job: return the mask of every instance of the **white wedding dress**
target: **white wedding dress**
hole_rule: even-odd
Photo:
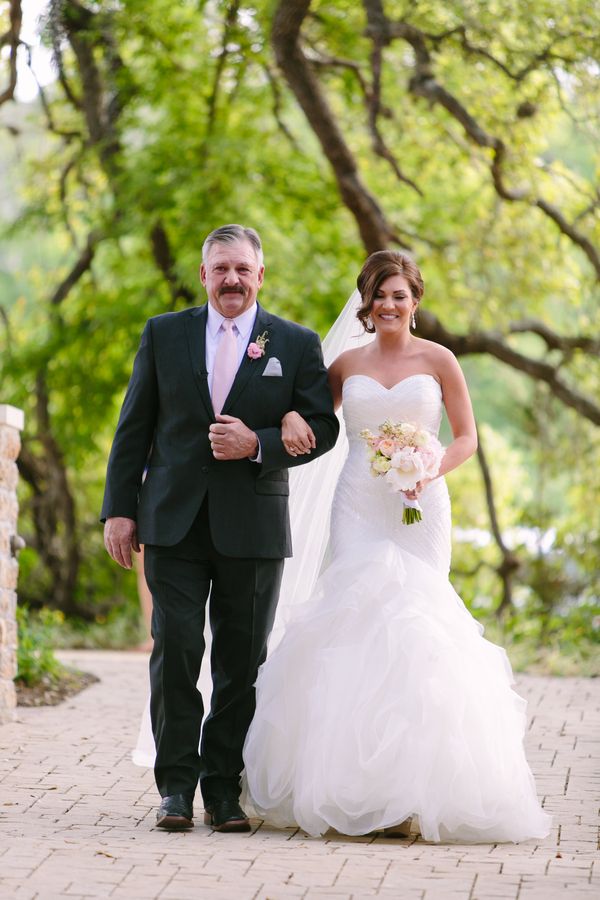
[[[389,390],[367,375],[351,375],[343,384],[343,412],[350,449],[336,488],[331,515],[330,560],[310,597],[293,608],[282,638],[258,673],[256,713],[245,743],[245,790],[248,803],[266,820],[277,825],[297,825],[314,836],[331,828],[348,835],[364,834],[416,817],[423,838],[433,841],[519,841],[547,836],[551,818],[541,810],[523,748],[527,704],[512,689],[512,674],[505,652],[482,637],[482,627],[473,619],[449,582],[451,532],[450,504],[444,479],[436,479],[422,494],[423,521],[415,525],[402,525],[402,502],[381,479],[370,475],[367,446],[358,434],[365,426],[374,431],[387,419],[416,422],[437,434],[442,416],[442,389],[430,374],[408,376]]]

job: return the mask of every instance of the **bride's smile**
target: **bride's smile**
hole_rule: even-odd
[[[391,332],[395,333],[400,330],[408,331],[410,326],[410,319],[417,305],[414,299],[407,279],[400,275],[393,275],[383,281],[375,293],[372,304],[371,319],[376,331],[380,330],[384,333]]]

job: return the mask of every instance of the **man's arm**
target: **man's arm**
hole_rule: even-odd
[[[154,361],[151,323],[147,322],[143,332],[120,415],[108,463],[105,493],[100,520],[118,517],[136,520],[138,495],[143,472],[152,443],[155,428],[158,404],[158,391]]]
[[[330,450],[335,444],[339,431],[339,422],[334,411],[332,397],[327,378],[327,372],[323,359],[320,341],[316,334],[309,333],[301,362],[299,366],[294,389],[292,408],[300,414],[310,426],[316,439],[316,448],[309,453],[294,457],[287,453],[281,439],[281,426],[256,430],[260,444],[262,461],[262,472],[280,469],[304,464]]]

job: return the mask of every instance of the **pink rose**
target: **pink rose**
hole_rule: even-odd
[[[252,359],[258,359],[263,356],[265,351],[255,342],[251,342],[247,348],[247,352],[248,356]]]
[[[428,445],[417,450],[420,457],[427,477],[435,477],[439,470],[444,453],[444,449],[436,438],[432,437]]]
[[[380,453],[389,458],[391,458],[396,451],[396,447],[395,442],[391,439],[383,439],[380,440],[377,448]]]

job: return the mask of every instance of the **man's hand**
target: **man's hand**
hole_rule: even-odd
[[[107,519],[104,528],[104,543],[109,554],[118,564],[127,569],[132,569],[132,550],[139,553],[140,547],[137,537],[136,521],[125,517],[113,517]]]
[[[213,455],[218,460],[233,460],[255,457],[258,451],[258,439],[256,433],[250,430],[240,419],[227,415],[217,415],[216,420],[209,428],[209,438]]]
[[[301,415],[294,411],[290,411],[283,417],[281,430],[282,440],[287,453],[292,456],[303,455],[311,452],[311,449],[316,449],[316,441],[314,433],[308,424]]]

